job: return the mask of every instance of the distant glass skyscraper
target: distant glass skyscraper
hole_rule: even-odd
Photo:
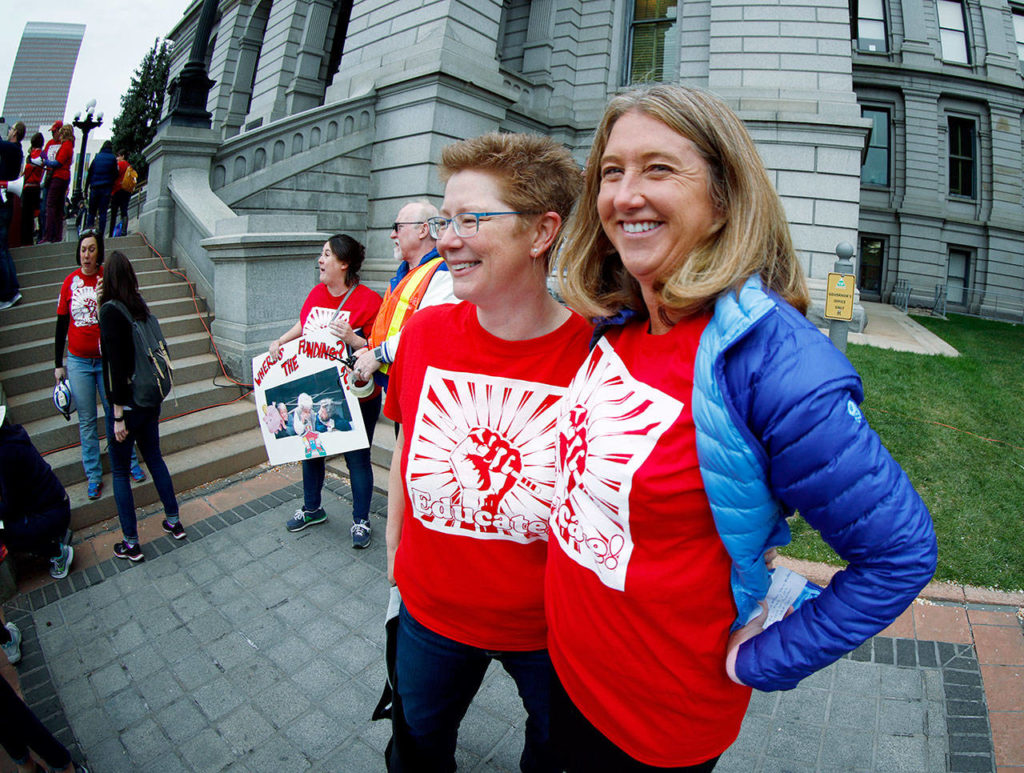
[[[2,114],[9,126],[20,120],[26,124],[29,136],[41,126],[49,127],[55,120],[64,118],[71,83],[86,25],[29,21],[25,27],[11,73]]]

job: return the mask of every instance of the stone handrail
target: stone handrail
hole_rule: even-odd
[[[371,142],[375,118],[375,94],[369,94],[357,98],[312,109],[246,132],[223,142],[214,158],[210,176],[211,187],[229,205],[254,191],[266,187],[281,179]],[[342,141],[342,148],[336,143]]]

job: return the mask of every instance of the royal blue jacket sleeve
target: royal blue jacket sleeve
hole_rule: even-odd
[[[929,512],[904,472],[881,443],[859,409],[863,396],[860,379],[843,354],[796,311],[781,301],[773,311],[724,355],[722,379],[730,410],[762,459],[772,493],[790,511],[796,510],[848,564],[818,597],[804,604],[791,615],[740,646],[736,663],[737,676],[746,684],[761,690],[791,689],[805,677],[841,657],[886,627],[909,605],[934,574],[938,549]]]

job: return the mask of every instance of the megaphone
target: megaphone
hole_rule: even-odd
[[[0,200],[6,203],[8,195],[13,195],[21,198],[24,185],[24,177],[20,177],[12,181],[0,181]]]

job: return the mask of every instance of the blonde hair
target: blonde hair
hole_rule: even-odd
[[[514,211],[541,214],[550,211],[557,213],[564,224],[582,187],[580,169],[568,150],[554,139],[540,135],[521,133],[500,133],[494,132],[447,145],[442,152],[439,173],[443,183],[458,171],[475,170],[491,173],[498,180],[503,200]]]
[[[628,273],[602,227],[597,211],[601,160],[616,120],[633,111],[656,119],[691,141],[708,166],[709,195],[724,223],[654,287],[660,303],[659,313],[667,322],[709,308],[723,292],[739,288],[747,278],[758,273],[763,283],[805,314],[809,301],[805,277],[793,250],[785,213],[754,145],[741,120],[720,99],[704,91],[675,85],[659,85],[628,92],[611,99],[597,131],[584,174],[583,193],[556,249],[556,270],[561,292],[568,304],[584,316],[603,317],[626,308],[647,314],[638,282]]]
[[[57,139],[62,142],[69,140],[74,140],[74,127],[70,124],[63,124],[57,134]]]

